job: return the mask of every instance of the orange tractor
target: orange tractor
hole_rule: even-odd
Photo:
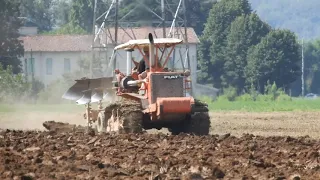
[[[114,77],[107,77],[95,79],[81,79],[64,94],[62,98],[76,100],[80,104],[86,104],[87,110],[84,117],[87,119],[88,127],[93,127],[99,132],[137,133],[148,129],[157,128],[155,129],[167,128],[173,134],[178,134],[182,132],[199,135],[204,135],[209,133],[210,125],[210,121],[207,104],[200,101],[188,95],[188,91],[190,82],[190,73],[188,70],[184,72],[174,72],[170,71],[165,67],[176,45],[181,44],[183,40],[171,38],[167,38],[153,39],[151,32],[148,39],[133,40],[115,47],[115,50],[127,50],[127,70],[126,75],[118,70],[114,70]],[[132,53],[133,50],[137,50],[143,55],[143,59],[140,63],[132,60]],[[112,102],[105,107],[102,107],[102,100],[112,94]],[[93,102],[99,102],[99,109],[93,110],[89,104]],[[164,52],[167,48],[171,48],[166,56]],[[132,64],[134,64],[135,68],[131,68]],[[113,97],[119,97],[118,101]],[[149,54],[143,53],[148,50]]]

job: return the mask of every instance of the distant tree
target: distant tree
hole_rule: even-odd
[[[223,76],[224,84],[227,84],[229,86],[236,87],[240,91],[244,89],[245,83],[244,68],[247,64],[247,52],[250,47],[259,43],[262,37],[267,35],[271,29],[269,25],[262,21],[260,19],[257,14],[253,13],[248,15],[239,16],[236,20],[232,22],[230,32],[227,37],[227,45],[225,54],[226,56],[226,61],[224,65],[224,69],[225,75]]]
[[[320,40],[314,40],[316,41],[307,42],[306,41],[304,50],[305,68],[305,76],[306,84],[305,82],[306,87],[305,87],[307,92],[318,93],[320,93],[320,86],[318,82],[320,81]]]
[[[247,85],[254,84],[257,89],[261,92],[264,92],[264,87],[268,82],[275,82],[278,87],[287,89],[291,83],[295,81],[301,74],[300,68],[298,63],[300,62],[299,43],[298,45],[295,34],[287,30],[272,30],[267,36],[262,38],[260,43],[250,48],[248,52],[248,64],[245,70],[245,77],[247,81]]]
[[[251,13],[251,8],[248,0],[221,0],[213,5],[212,9],[211,9],[204,29],[203,34],[200,38],[201,42],[199,52],[199,66],[201,70],[200,81],[205,82],[212,84],[217,88],[221,88],[223,85],[222,78],[224,74],[224,64],[226,60],[225,52],[227,44],[227,36],[230,30],[231,24],[237,17],[243,15],[247,15]],[[207,49],[209,47],[209,55]]]
[[[201,35],[204,28],[204,25],[209,14],[211,7],[212,9],[213,4],[215,4],[217,0],[186,0],[186,8],[187,14],[186,12],[187,25],[194,28],[195,31],[197,35]]]
[[[67,1],[63,0],[56,0],[53,4],[52,9],[54,13],[53,12],[53,17],[55,21],[55,26],[60,27],[65,25],[69,23],[70,11],[71,7],[71,3]]]
[[[53,12],[51,8],[53,5],[53,0],[20,0],[21,2],[20,6],[21,16],[26,17],[36,24],[40,31],[50,31],[52,28],[55,22]]]
[[[80,27],[86,31],[86,32],[91,33],[92,31],[93,19],[94,5],[94,1],[92,0],[79,0],[75,1],[71,1],[71,8],[69,16],[69,22],[72,26],[76,27]],[[101,1],[96,1],[98,2],[96,12],[96,18],[101,15],[106,11],[107,11],[108,7],[109,4],[107,0],[103,0]],[[103,18],[100,18],[100,24],[103,20]],[[113,15],[114,13],[114,8],[113,10]]]
[[[13,73],[19,73],[21,70],[21,63],[19,59],[24,53],[24,49],[21,43],[23,43],[19,39],[19,31],[18,31],[21,26],[21,22],[19,18],[20,14],[19,9],[19,5],[20,5],[18,0],[2,0],[0,3],[0,22],[1,26],[0,27],[0,64],[6,69],[10,64],[13,69]]]
[[[87,32],[79,26],[77,25],[73,25],[70,23],[66,23],[68,24],[63,25],[59,28],[55,30],[43,33],[41,34],[52,35],[57,35],[68,34],[72,35],[79,34],[87,34]]]
[[[215,75],[221,75],[217,73],[215,73],[214,65],[213,67],[210,58],[210,49],[209,49],[212,44],[211,43],[209,40],[202,36],[201,38],[200,36],[200,43],[198,47],[198,56],[199,62],[198,60],[198,65],[197,69],[200,69],[201,71],[198,76],[198,82],[203,83],[212,83],[218,78],[215,78]]]
[[[75,1],[72,1],[71,7],[70,18],[70,22],[72,26],[79,26],[87,32],[92,32],[93,16],[93,1],[91,0],[79,0]]]

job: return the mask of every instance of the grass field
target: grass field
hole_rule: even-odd
[[[216,101],[214,102],[210,101],[206,101],[209,105],[210,111],[218,112],[223,111],[235,111],[256,112],[266,112],[297,111],[320,111],[320,99],[307,99],[293,98],[292,101],[231,101]]]

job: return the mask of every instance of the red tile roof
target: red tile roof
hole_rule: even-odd
[[[24,45],[25,51],[30,51],[59,52],[82,51],[91,51],[92,39],[92,35],[35,35],[33,36],[29,36],[21,37]],[[153,33],[154,37],[162,37],[162,28],[158,28],[152,29],[145,27],[141,28],[127,28],[126,30],[119,28],[118,31],[118,44],[126,43],[128,41],[132,39],[142,39],[147,38],[149,32]],[[108,44],[113,44],[114,36],[114,27],[112,30],[110,27],[109,32],[106,28],[107,39],[107,43],[106,43],[106,39],[105,32],[101,38],[101,43]],[[187,29],[188,37],[188,43],[199,43],[199,40],[192,27]],[[175,33],[179,35],[174,38],[184,39],[181,34],[184,34],[184,30],[183,28],[177,30],[183,32]],[[169,32],[170,28],[166,28],[166,34],[170,33]]]
[[[23,41],[25,51],[38,51],[55,52],[59,52],[64,51],[62,52],[77,51],[91,51],[91,47],[92,39],[90,35],[36,35],[34,36],[26,36],[21,38]]]

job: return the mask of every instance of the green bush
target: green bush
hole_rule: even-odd
[[[0,102],[7,103],[11,103],[24,102],[28,101],[31,95],[32,91],[31,87],[32,87],[30,83],[26,82],[26,81],[22,74],[13,74],[13,70],[11,66],[8,66],[5,70],[1,64],[0,65]]]
[[[273,95],[265,94],[260,94],[256,97],[256,101],[266,101],[264,102],[274,101],[274,96]]]
[[[237,89],[233,87],[230,87],[223,89],[223,95],[218,97],[218,100],[223,101],[227,100],[230,101],[235,101],[237,96]]]
[[[284,93],[282,93],[277,97],[276,101],[281,101],[279,102],[286,101],[292,101],[292,98],[286,94]]]
[[[240,96],[236,97],[236,101],[246,101],[244,102],[249,101],[254,101],[255,100],[253,96],[252,98],[252,95],[245,93],[247,94],[244,94]]]
[[[275,83],[275,82],[271,85],[269,81],[267,81],[267,85],[265,87],[265,93],[263,93],[269,96],[268,98],[271,98],[272,101],[276,100],[277,96],[279,95],[279,91]]]
[[[249,89],[249,93],[253,101],[256,101],[256,99],[259,94],[259,93],[255,88],[254,84],[252,83]]]
[[[208,103],[212,103],[213,101],[211,97],[205,96],[197,96],[199,97],[195,97],[195,98],[200,100],[201,101]]]
[[[268,81],[264,89],[265,89],[264,94],[259,94],[255,89],[253,85],[250,86],[249,93],[248,93],[238,96],[237,97],[237,92],[235,88],[230,87],[223,90],[223,94],[218,97],[217,101],[221,102],[226,101],[231,101],[246,102],[259,101],[263,102],[282,101],[292,101],[291,97],[286,94],[281,88],[277,88],[276,84],[274,83],[271,85]]]
[[[222,102],[225,101],[231,101],[229,100],[227,95],[221,95],[217,97],[216,101]]]

